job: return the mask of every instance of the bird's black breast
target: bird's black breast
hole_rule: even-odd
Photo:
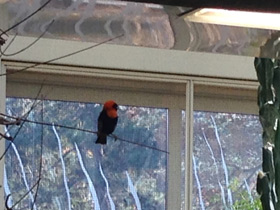
[[[98,128],[99,132],[105,133],[106,134],[110,134],[114,131],[118,121],[118,117],[114,118],[112,118],[108,117],[105,110],[103,110],[100,114],[98,118]]]

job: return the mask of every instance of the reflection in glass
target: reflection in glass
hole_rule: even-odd
[[[40,36],[43,32],[48,31],[43,38],[59,39],[99,43],[111,38],[124,34],[124,37],[113,41],[113,43],[128,45],[162,48],[169,49],[173,47],[174,43],[174,38],[172,28],[169,19],[168,14],[164,11],[163,6],[152,4],[143,4],[139,3],[110,0],[90,0],[86,1],[58,0],[53,0],[42,10],[37,14],[15,28],[13,32],[23,36],[31,36],[36,37]],[[6,6],[8,13],[8,24],[11,26],[18,22],[37,9],[45,2],[35,1],[28,1],[17,0],[7,2]],[[47,29],[53,19],[54,22],[48,30]]]
[[[178,17],[179,14],[190,9],[188,8],[174,7],[152,4],[129,2],[114,0],[52,0],[46,7],[11,31],[9,31],[9,35],[16,34],[20,36],[34,37],[38,37],[44,33],[43,38],[51,39],[90,42],[99,43],[122,34],[125,36],[109,42],[111,43],[132,46],[149,47],[163,49],[173,49],[186,51],[207,52],[251,56],[255,57],[260,55],[260,49],[267,40],[274,36],[278,38],[277,31],[262,29],[231,26],[190,22],[183,17]],[[10,27],[22,20],[42,5],[47,1],[12,0],[2,5],[5,9],[7,23]],[[277,49],[273,50],[269,45],[266,56],[276,57]],[[49,24],[54,20],[53,24],[48,28]]]
[[[25,122],[5,157],[5,167],[7,176],[5,193],[11,192],[10,202],[14,203],[37,182],[40,170],[41,139],[43,143],[42,168],[41,179],[34,209],[96,209],[121,209],[125,210],[134,209],[140,205],[142,209],[155,209],[160,210],[165,209],[166,201],[166,170],[167,154],[161,152],[119,140],[115,141],[109,137],[107,145],[103,146],[95,144],[96,135],[92,133],[74,129],[69,129],[57,126],[56,124],[87,130],[96,131],[97,127],[96,123],[98,115],[102,108],[101,104],[57,101],[44,101],[37,104],[27,118],[32,121],[54,123],[54,126],[50,126]],[[120,138],[165,150],[167,149],[167,110],[154,108],[120,106],[119,115],[119,121],[115,133]],[[9,98],[7,102],[7,114],[20,117],[30,109],[34,101],[29,99]],[[28,194],[14,209],[30,208],[35,198],[36,186],[33,191]],[[9,134],[14,135],[18,127],[9,127]]]
[[[261,164],[262,154],[261,150],[262,146],[261,133],[262,130],[259,121],[258,116],[242,114],[228,113],[222,113],[204,112],[196,111],[194,114],[194,133],[193,166],[193,209],[224,209],[233,207],[236,209],[254,209],[259,205],[255,189],[257,172],[261,169]]]

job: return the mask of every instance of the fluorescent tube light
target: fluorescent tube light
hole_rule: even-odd
[[[189,13],[184,16],[184,19],[193,22],[197,22],[215,24],[234,26],[244,27],[251,28],[270,29],[275,30],[280,30],[280,14],[274,13],[249,12],[245,11],[239,11],[220,9],[215,9],[205,8],[203,9],[199,9]]]

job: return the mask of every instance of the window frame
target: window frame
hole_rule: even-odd
[[[41,94],[48,97],[46,99],[104,103],[106,99],[111,98],[124,105],[146,106],[164,108],[168,108],[168,150],[170,153],[167,159],[167,188],[166,205],[167,209],[180,209],[181,203],[181,182],[177,182],[181,179],[181,110],[185,108],[185,89],[188,85],[188,80],[175,79],[169,80],[167,76],[153,75],[155,76],[143,74],[141,78],[133,73],[128,73],[115,79],[104,70],[102,75],[93,72],[85,77],[82,73],[78,76],[73,77],[71,67],[46,65],[34,70],[9,76],[7,80],[7,96],[14,97],[29,97],[34,98],[40,88],[41,84],[44,84],[44,88]],[[7,67],[8,71],[22,68],[30,64],[22,63],[4,62]],[[46,73],[48,68],[53,68],[50,74]],[[64,74],[58,73],[64,67]],[[82,68],[77,68],[76,71],[83,72]],[[107,87],[110,82],[113,87]],[[147,87],[143,86],[144,83]]]
[[[169,142],[168,148],[171,154],[177,155],[169,155],[167,178],[168,189],[167,196],[167,210],[174,209],[180,209],[181,203],[181,182],[177,182],[181,179],[181,138],[180,133],[181,123],[181,111],[183,108],[186,112],[186,116],[185,163],[186,176],[185,177],[185,204],[184,209],[192,209],[192,151],[193,147],[192,142],[193,133],[192,129],[193,115],[193,110],[214,111],[225,111],[245,113],[257,113],[255,96],[250,95],[257,90],[257,81],[218,78],[157,73],[122,70],[75,66],[59,65],[48,65],[41,65],[19,74],[15,74],[7,77],[7,96],[34,97],[43,81],[39,75],[49,78],[47,82],[44,82],[46,86],[54,86],[63,87],[62,89],[67,90],[67,85],[70,86],[71,78],[79,77],[85,79],[86,83],[78,79],[71,85],[77,86],[81,89],[86,89],[86,85],[90,84],[87,78],[100,78],[105,80],[118,79],[131,82],[138,81],[145,83],[177,83],[184,86],[184,91],[178,90],[178,95],[175,94],[177,90],[171,92],[165,87],[159,86],[154,89],[148,86],[142,89],[141,85],[138,85],[136,91],[139,94],[148,91],[151,96],[150,99],[155,102],[156,100],[159,106],[169,108],[169,126],[168,139],[178,139],[176,144]],[[9,60],[3,60],[4,65],[7,66],[8,72],[12,72],[10,69],[17,70],[30,65],[32,63],[21,62],[17,62]],[[135,105],[152,106],[152,103],[146,103],[142,100],[131,101],[133,97],[124,96],[119,100],[128,105]],[[162,106],[163,101],[157,100],[154,96],[159,93],[156,90],[161,94],[168,93],[167,96],[172,98],[164,101],[168,106]],[[184,105],[176,106],[176,97],[183,97]],[[106,99],[99,95],[97,102],[101,103]],[[241,109],[240,102],[240,98],[242,98],[241,104],[246,104],[245,110]],[[60,78],[66,78],[61,85]],[[207,106],[214,102],[216,106]],[[224,105],[225,98],[228,102]],[[79,99],[80,100],[77,94],[73,94]],[[123,100],[128,97],[130,100]],[[58,95],[53,98],[57,99]],[[90,97],[89,93],[86,97]]]
[[[0,111],[1,113],[5,113],[6,95],[6,76],[0,76]],[[0,203],[5,203],[3,199],[4,199],[4,185],[3,181],[4,173],[4,166],[5,158],[3,158],[0,162],[0,181],[1,179],[0,186]],[[5,142],[2,137],[1,139],[0,137],[0,153],[3,154],[5,149]],[[1,63],[1,57],[0,60],[0,74],[5,74],[6,72],[5,66]],[[4,127],[4,126],[0,124],[0,132],[3,133],[5,132]],[[0,210],[4,209],[4,205],[0,205]]]

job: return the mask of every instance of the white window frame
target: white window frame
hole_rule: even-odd
[[[5,112],[6,98],[6,76],[2,76],[1,78],[0,76],[0,112]],[[4,210],[4,200],[4,187],[3,183],[4,167],[4,157],[0,162],[0,206],[0,210]],[[0,27],[1,29],[6,28],[8,28],[7,24],[8,24],[7,18],[8,18],[7,14],[7,10],[4,8],[6,7],[1,4],[0,5]],[[4,140],[0,140],[0,152],[2,155],[5,149],[5,142]],[[5,66],[3,65],[1,61],[1,56],[0,58],[0,74],[5,74],[6,72]],[[4,133],[4,126],[2,125],[0,125],[0,132],[3,133]]]
[[[0,76],[0,111],[1,113],[5,113],[6,101],[6,76],[2,76],[1,78]],[[3,158],[0,162],[0,199],[0,203],[4,204],[4,186],[3,182],[4,172],[4,166],[5,158]],[[0,141],[0,154],[3,154],[5,150],[5,142],[3,138]],[[0,61],[0,74],[5,74],[6,72],[5,66],[1,63],[1,58]],[[3,125],[0,125],[0,131],[3,135],[5,131]],[[4,205],[0,205],[0,210],[4,209]]]
[[[14,97],[35,97],[42,83],[44,83],[44,89],[42,95],[47,94],[47,99],[92,102],[97,102],[102,103],[109,98],[115,100],[120,104],[164,108],[168,108],[168,150],[170,154],[168,155],[167,176],[167,209],[180,209],[181,203],[181,128],[182,110],[185,109],[185,88],[189,86],[188,81],[174,78],[172,82],[167,82],[167,77],[153,74],[138,76],[133,73],[119,73],[124,75],[118,77],[118,81],[109,77],[108,72],[100,74],[96,77],[98,69],[91,69],[92,72],[85,77],[80,77],[78,80],[76,75],[74,81],[72,72],[74,67],[78,71],[82,72],[86,69],[75,67],[51,66],[46,65],[39,68],[37,72],[27,72],[23,74],[15,74],[8,79],[7,88],[7,96]],[[8,62],[4,62],[8,69],[20,69],[29,64]],[[46,72],[49,68],[53,74],[41,74],[40,71]],[[171,88],[176,88],[173,90],[168,88],[169,83],[172,83]],[[62,68],[64,72],[64,76],[59,73]],[[119,91],[117,85],[122,86]],[[182,89],[176,93],[178,88]],[[148,85],[146,88],[142,84]]]
[[[41,65],[31,69],[22,74],[15,74],[8,77],[7,96],[35,97],[38,90],[34,85],[39,87],[44,78],[48,78],[45,86],[54,86],[59,87],[59,94],[51,96],[55,99],[63,95],[63,100],[74,100],[83,101],[85,97],[91,98],[92,101],[101,103],[110,97],[116,97],[115,92],[107,95],[97,94],[95,99],[90,91],[85,91],[86,95],[81,96],[78,89],[90,88],[90,78],[101,78],[114,79],[118,78],[123,80],[145,82],[149,83],[156,82],[177,83],[185,87],[183,94],[179,92],[185,101],[178,106],[178,97],[173,95],[176,91],[170,91],[162,86],[162,92],[158,93],[159,87],[145,87],[142,94],[150,89],[150,95],[145,101],[130,94],[121,94],[117,101],[121,101],[124,104],[131,105],[156,106],[169,108],[169,126],[168,139],[179,139],[175,142],[169,141],[168,183],[167,202],[167,210],[181,208],[181,126],[181,110],[186,109],[186,145],[185,168],[186,172],[185,181],[185,209],[192,210],[192,121],[193,110],[222,111],[257,114],[256,101],[256,96],[248,97],[255,93],[257,86],[253,64],[253,58],[233,56],[192,53],[164,50],[129,47],[125,46],[103,45],[95,49],[55,62],[55,65]],[[4,58],[4,63],[8,69],[17,70],[30,65],[28,62],[43,62],[49,59],[90,46],[86,43],[42,39],[37,45],[29,49],[26,53],[10,58]],[[13,52],[31,42],[35,38],[20,37],[9,50]],[[71,97],[67,99],[67,87],[71,82],[78,92],[72,91]],[[169,97],[159,101],[155,94],[168,94]],[[85,80],[81,81],[71,79],[82,76]],[[141,90],[141,85],[134,84],[138,87],[137,91]],[[2,94],[0,100],[6,97]],[[1,87],[0,92],[5,92]],[[241,103],[240,96],[243,100]],[[226,71],[223,67],[227,67]]]

